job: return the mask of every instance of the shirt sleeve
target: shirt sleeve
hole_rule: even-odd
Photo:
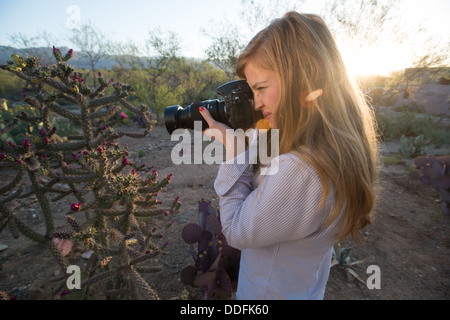
[[[238,249],[267,246],[286,241],[301,239],[317,231],[324,220],[323,214],[319,213],[319,207],[322,197],[322,189],[320,181],[314,169],[292,154],[282,154],[277,160],[278,170],[276,174],[260,176],[263,181],[252,190],[253,174],[248,163],[240,163],[236,161],[223,163],[220,167],[215,183],[215,190],[219,196],[220,216],[224,235],[230,245]],[[237,157],[245,158],[244,153]]]

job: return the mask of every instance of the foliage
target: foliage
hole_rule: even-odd
[[[399,153],[407,158],[415,157],[425,153],[431,148],[434,148],[430,140],[426,138],[422,134],[415,137],[407,137],[403,135],[400,139],[400,143],[401,145],[399,149]]]
[[[234,33],[212,39],[212,43],[209,48],[205,52],[208,58],[212,63],[225,72],[229,82],[237,77],[235,69],[239,53],[243,50],[244,46],[242,43],[239,43],[234,35],[238,32],[232,32]]]
[[[414,163],[417,169],[410,172],[410,177],[414,179],[419,179],[423,185],[431,185],[437,191],[438,191],[442,199],[441,209],[444,214],[450,214],[450,155],[443,156],[439,157],[429,153],[427,156],[419,156],[414,159]]]
[[[341,248],[341,244],[339,243],[333,247],[332,260],[330,268],[336,266],[341,270],[343,270],[348,275],[352,276],[360,282],[364,284],[366,283],[358,276],[358,274],[353,270],[353,266],[363,263],[366,260],[351,261],[351,257],[349,255],[351,248]]]
[[[384,141],[389,141],[399,139],[403,136],[408,138],[423,135],[423,139],[426,140],[435,147],[440,147],[441,145],[450,143],[450,137],[445,129],[440,128],[438,123],[430,116],[413,112],[402,112],[397,116],[389,116],[380,112],[375,114],[380,137],[381,136]]]
[[[25,82],[21,79],[17,77],[11,77],[9,72],[8,72],[4,70],[0,69],[0,97],[7,99],[11,99],[20,98],[22,97],[22,89]]]
[[[220,216],[220,211],[216,215],[210,203],[202,199],[199,203],[199,224],[191,223],[186,225],[182,231],[182,236],[185,242],[189,244],[192,256],[195,263],[193,266],[189,266],[183,269],[180,276],[183,283],[189,285],[205,289],[204,294],[205,299],[230,297],[237,287],[237,283],[240,257],[240,251],[229,246],[224,236],[221,231]],[[197,251],[195,251],[194,246],[197,242]]]
[[[126,99],[134,92],[131,86],[103,78],[99,72],[97,79],[99,86],[94,88],[88,87],[82,76],[66,63],[73,56],[73,49],[64,55],[54,46],[53,53],[57,63],[49,66],[41,66],[34,57],[24,59],[16,54],[1,68],[14,74],[26,81],[26,102],[29,109],[34,108],[34,113],[27,110],[15,116],[0,132],[5,135],[22,123],[34,128],[26,133],[24,140],[16,143],[10,141],[4,153],[0,153],[0,170],[10,170],[12,179],[0,188],[0,231],[9,229],[15,238],[22,234],[36,242],[49,247],[62,269],[63,276],[54,280],[58,283],[57,290],[61,290],[65,284],[68,263],[54,241],[58,239],[64,242],[76,243],[92,254],[86,267],[82,272],[83,276],[78,298],[88,298],[100,292],[108,298],[158,299],[157,293],[143,278],[142,273],[155,272],[162,269],[156,266],[139,266],[143,262],[148,262],[165,251],[166,244],[160,245],[162,232],[172,223],[159,227],[149,218],[157,216],[167,217],[179,210],[180,204],[177,197],[172,203],[164,206],[156,197],[171,181],[172,174],[158,179],[158,172],[132,162],[128,158],[128,151],[117,142],[120,137],[145,138],[151,130],[154,123],[145,105],[135,107]],[[17,199],[27,199],[37,197],[45,223],[45,234],[29,226],[11,211],[10,204]],[[65,200],[67,204],[67,222],[72,232],[55,230],[54,222],[55,216],[50,202]],[[52,121],[51,113],[59,114],[81,130],[81,134],[69,136],[64,141]],[[128,117],[122,108],[140,117],[145,127],[136,132],[123,132],[117,127]],[[79,112],[72,112],[62,107],[57,101],[62,99],[77,106]],[[81,212],[85,212],[85,224],[80,224]],[[106,88],[112,88],[112,93],[105,96]],[[25,189],[28,179],[31,185]]]
[[[397,153],[391,156],[384,156],[382,160],[385,165],[394,165],[398,164],[402,161],[403,157],[402,155]]]

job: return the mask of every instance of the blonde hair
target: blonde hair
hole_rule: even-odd
[[[323,20],[315,15],[289,12],[283,17],[273,21],[269,26],[258,33],[240,56],[237,63],[237,73],[241,78],[245,78],[245,67],[250,60],[259,67],[275,71],[279,78],[281,91],[279,104],[275,116],[280,139],[280,154],[291,152],[296,153],[316,170],[324,191],[321,205],[324,205],[332,186],[335,194],[335,206],[327,223],[331,224],[343,211],[341,228],[336,236],[339,242],[351,234],[356,243],[361,243],[363,239],[358,231],[371,222],[376,199],[376,186],[378,171],[377,139],[373,115],[363,96],[348,76],[344,63],[333,37]],[[321,96],[309,101],[305,97],[314,91]]]

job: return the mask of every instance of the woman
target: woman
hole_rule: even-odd
[[[374,205],[377,174],[377,142],[372,115],[359,91],[352,85],[333,37],[322,19],[315,15],[290,12],[283,17],[274,21],[255,36],[238,59],[237,68],[238,75],[247,81],[254,94],[254,109],[261,110],[271,129],[279,130],[279,156],[277,160],[278,172],[273,175],[255,176],[248,162],[229,161],[221,165],[215,183],[215,189],[220,198],[221,220],[224,234],[230,245],[241,250],[241,261],[236,299],[323,299],[329,272],[333,245],[351,235],[357,243],[363,240],[358,230],[370,223]],[[211,128],[225,133],[226,125],[216,122],[205,108],[201,113]],[[244,160],[248,152],[236,156]],[[208,128],[203,134],[212,135]]]

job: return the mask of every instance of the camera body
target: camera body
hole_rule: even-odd
[[[178,105],[170,106],[166,107],[164,114],[165,126],[170,135],[175,130],[180,128],[187,129],[194,129],[194,121],[202,121],[202,131],[209,127],[200,113],[198,108],[203,107],[207,109],[215,120],[223,123],[234,129],[240,128],[245,130],[255,125],[258,120],[263,118],[262,112],[253,110],[253,92],[245,80],[236,80],[223,84],[216,89],[217,94],[221,95],[225,99],[221,101],[216,99],[196,102],[184,108]]]

